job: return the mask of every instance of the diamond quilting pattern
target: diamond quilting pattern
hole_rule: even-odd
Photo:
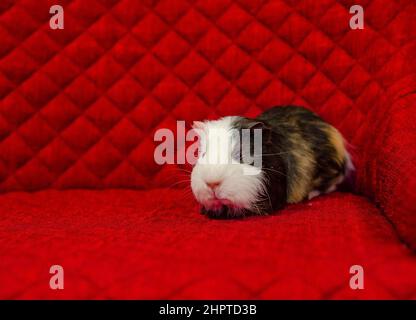
[[[176,170],[165,170],[151,162],[154,145],[152,137],[155,130],[176,120],[188,121],[234,114],[253,115],[275,104],[302,103],[318,112],[329,121],[338,126],[355,148],[356,157],[365,158],[367,151],[362,132],[371,133],[373,107],[390,108],[374,101],[382,100],[392,83],[409,74],[403,50],[413,38],[411,34],[400,32],[412,26],[412,1],[359,1],[365,8],[366,30],[349,30],[349,1],[211,1],[206,0],[112,1],[60,1],[65,10],[65,30],[48,29],[49,9],[53,1],[35,1],[3,1],[0,5],[0,191],[52,188],[89,187],[93,188],[162,186]]]

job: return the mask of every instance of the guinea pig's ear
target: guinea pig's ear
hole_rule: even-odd
[[[248,129],[269,129],[269,126],[265,123],[261,121],[253,121],[248,124]]]
[[[255,129],[262,129],[263,141],[269,144],[273,143],[272,142],[272,132],[271,128],[267,123],[260,121],[254,121],[249,124],[249,128],[250,130]]]

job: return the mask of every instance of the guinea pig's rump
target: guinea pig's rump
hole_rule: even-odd
[[[337,129],[327,123],[316,114],[302,107],[290,106],[276,107],[269,110],[260,115],[257,119],[265,122],[270,126],[272,130],[285,137],[285,143],[284,147],[283,158],[286,162],[287,188],[287,203],[296,203],[306,199],[310,199],[320,194],[330,192],[336,190],[337,186],[343,182],[345,177],[352,168],[351,159],[346,149],[344,139]],[[267,156],[263,164],[267,167]]]

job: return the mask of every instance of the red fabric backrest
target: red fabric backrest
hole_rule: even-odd
[[[142,0],[72,0],[59,1],[64,9],[65,30],[49,29],[49,7],[57,1],[1,0],[0,9],[0,191],[82,187],[96,188],[117,187],[147,188],[173,185],[179,171],[173,166],[159,166],[153,161],[154,131],[159,128],[176,128],[176,120],[190,121],[236,114],[254,116],[269,107],[279,104],[298,104],[310,107],[341,130],[350,142],[357,163],[365,159],[369,136],[388,105],[386,95],[391,85],[407,75],[409,66],[408,46],[416,28],[414,21],[415,5],[413,0],[336,1],[332,0],[275,1],[253,0],[230,1],[226,0]],[[351,30],[349,7],[360,3],[365,9],[365,30]]]

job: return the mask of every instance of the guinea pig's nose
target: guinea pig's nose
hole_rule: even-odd
[[[213,190],[217,188],[221,183],[220,181],[216,181],[214,182],[208,182],[206,183],[208,187],[212,189]]]

